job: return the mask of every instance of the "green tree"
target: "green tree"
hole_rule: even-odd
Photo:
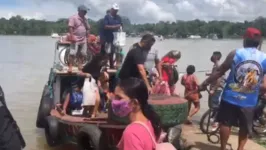
[[[217,21],[215,20],[207,22],[197,19],[188,21],[184,21],[178,20],[175,22],[169,22],[161,21],[157,23],[132,24],[129,18],[125,16],[122,16],[123,28],[127,33],[134,33],[140,35],[146,32],[151,32],[158,35],[162,35],[168,37],[185,38],[190,35],[199,35],[205,37],[209,35],[216,34],[222,38],[237,38],[241,36],[247,27],[255,27],[261,30],[264,36],[266,34],[266,18],[262,17],[259,17],[252,21],[237,22],[221,21]],[[0,18],[0,34],[17,35],[49,35],[53,32],[62,33],[68,32],[68,28],[67,26],[68,20],[64,18],[60,19],[56,21],[36,20],[32,19],[28,20],[23,18],[20,16],[15,16],[9,19]],[[102,20],[95,21],[88,19],[91,26],[91,33],[98,34],[99,30]]]

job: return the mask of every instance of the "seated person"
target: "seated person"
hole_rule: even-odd
[[[83,108],[82,109],[83,98],[83,94],[81,90],[82,86],[81,84],[73,83],[72,82],[72,86],[70,91],[66,96],[65,100],[63,104],[63,113],[66,114],[71,114],[71,111],[78,110],[82,110]]]
[[[85,77],[85,79],[83,83],[83,90],[82,88],[83,96],[83,102],[82,104],[85,109],[85,110],[84,114],[88,114],[88,111],[92,118],[96,117],[100,103],[100,97],[99,90],[97,84],[97,80],[94,78],[93,78],[91,74],[83,72],[79,72],[78,76],[79,75]]]

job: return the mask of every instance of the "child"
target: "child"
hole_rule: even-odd
[[[219,105],[219,100],[220,96],[222,93],[223,88],[224,84],[224,80],[225,80],[224,76],[220,78],[216,81],[210,84],[210,88],[209,103],[209,107],[211,108],[220,106]],[[214,51],[210,59],[213,64],[212,73],[213,73],[219,68],[220,60],[222,57],[222,56],[221,52],[217,51]],[[211,73],[207,73],[206,76],[210,76]]]
[[[223,76],[216,81],[210,84],[210,91],[208,100],[208,104],[209,108],[215,108],[219,107],[220,99],[221,94],[222,94],[225,78],[224,76]],[[217,51],[214,51],[210,59],[213,64],[212,73],[206,73],[206,76],[209,76],[213,73],[218,69],[220,64],[220,60],[222,57],[222,56],[221,52]],[[214,122],[216,115],[217,114],[213,114],[211,120],[211,121],[215,123],[212,124],[212,130],[214,131],[218,127],[218,123],[216,122]]]
[[[72,83],[71,91],[68,93],[63,104],[63,114],[69,114],[76,110],[82,110],[83,108],[82,109],[83,98],[83,94],[81,90],[82,86],[80,83],[79,85],[76,83]]]
[[[188,101],[188,109],[189,115],[187,119],[187,123],[190,124],[191,124],[191,120],[192,116],[193,116],[199,111],[200,107],[200,100],[199,102],[200,96],[200,92],[199,94],[198,89],[199,83],[197,77],[194,75],[195,71],[195,66],[191,65],[189,65],[186,70],[187,74],[185,74],[182,78],[181,83],[185,88],[185,94],[184,92],[185,97]],[[194,106],[194,107],[193,111],[190,112],[192,102]]]

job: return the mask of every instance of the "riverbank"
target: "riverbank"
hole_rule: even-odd
[[[183,128],[182,135],[184,139],[188,140],[188,142],[193,144],[194,146],[193,150],[219,150],[220,148],[220,144],[213,144],[209,142],[208,143],[207,136],[200,131],[198,125],[183,125]],[[233,132],[230,137],[228,141],[228,145],[227,149],[230,150],[230,149],[235,150],[237,149],[238,143],[238,137],[236,132]],[[245,147],[245,150],[266,150],[266,148],[258,144],[251,140],[248,140],[248,141]]]

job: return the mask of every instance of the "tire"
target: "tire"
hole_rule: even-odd
[[[177,126],[169,128],[167,132],[167,142],[169,142],[177,149],[181,149],[182,147],[181,135],[182,131],[182,127],[181,125],[177,125]]]
[[[205,122],[203,122],[209,118],[209,115],[212,115],[212,113],[217,113],[217,110],[213,110],[209,109],[202,115],[200,122],[200,130],[205,134],[213,134],[218,132],[219,128],[215,129],[217,130],[211,131],[207,131],[207,126],[205,129]]]
[[[46,117],[46,119],[47,123],[46,121],[45,131],[45,135],[47,143],[50,147],[54,147],[58,145],[59,145],[59,123],[57,119],[58,118],[56,118],[52,116],[50,116]]]
[[[46,123],[46,117],[50,115],[50,112],[52,108],[52,101],[53,101],[50,97],[48,85],[45,85],[42,96],[38,111],[37,115],[36,126],[38,128],[44,128]]]
[[[77,135],[77,143],[79,147],[79,150],[100,150],[100,148],[101,134],[102,134],[100,129],[95,125],[90,125],[88,124],[86,125],[80,129],[78,134]]]

